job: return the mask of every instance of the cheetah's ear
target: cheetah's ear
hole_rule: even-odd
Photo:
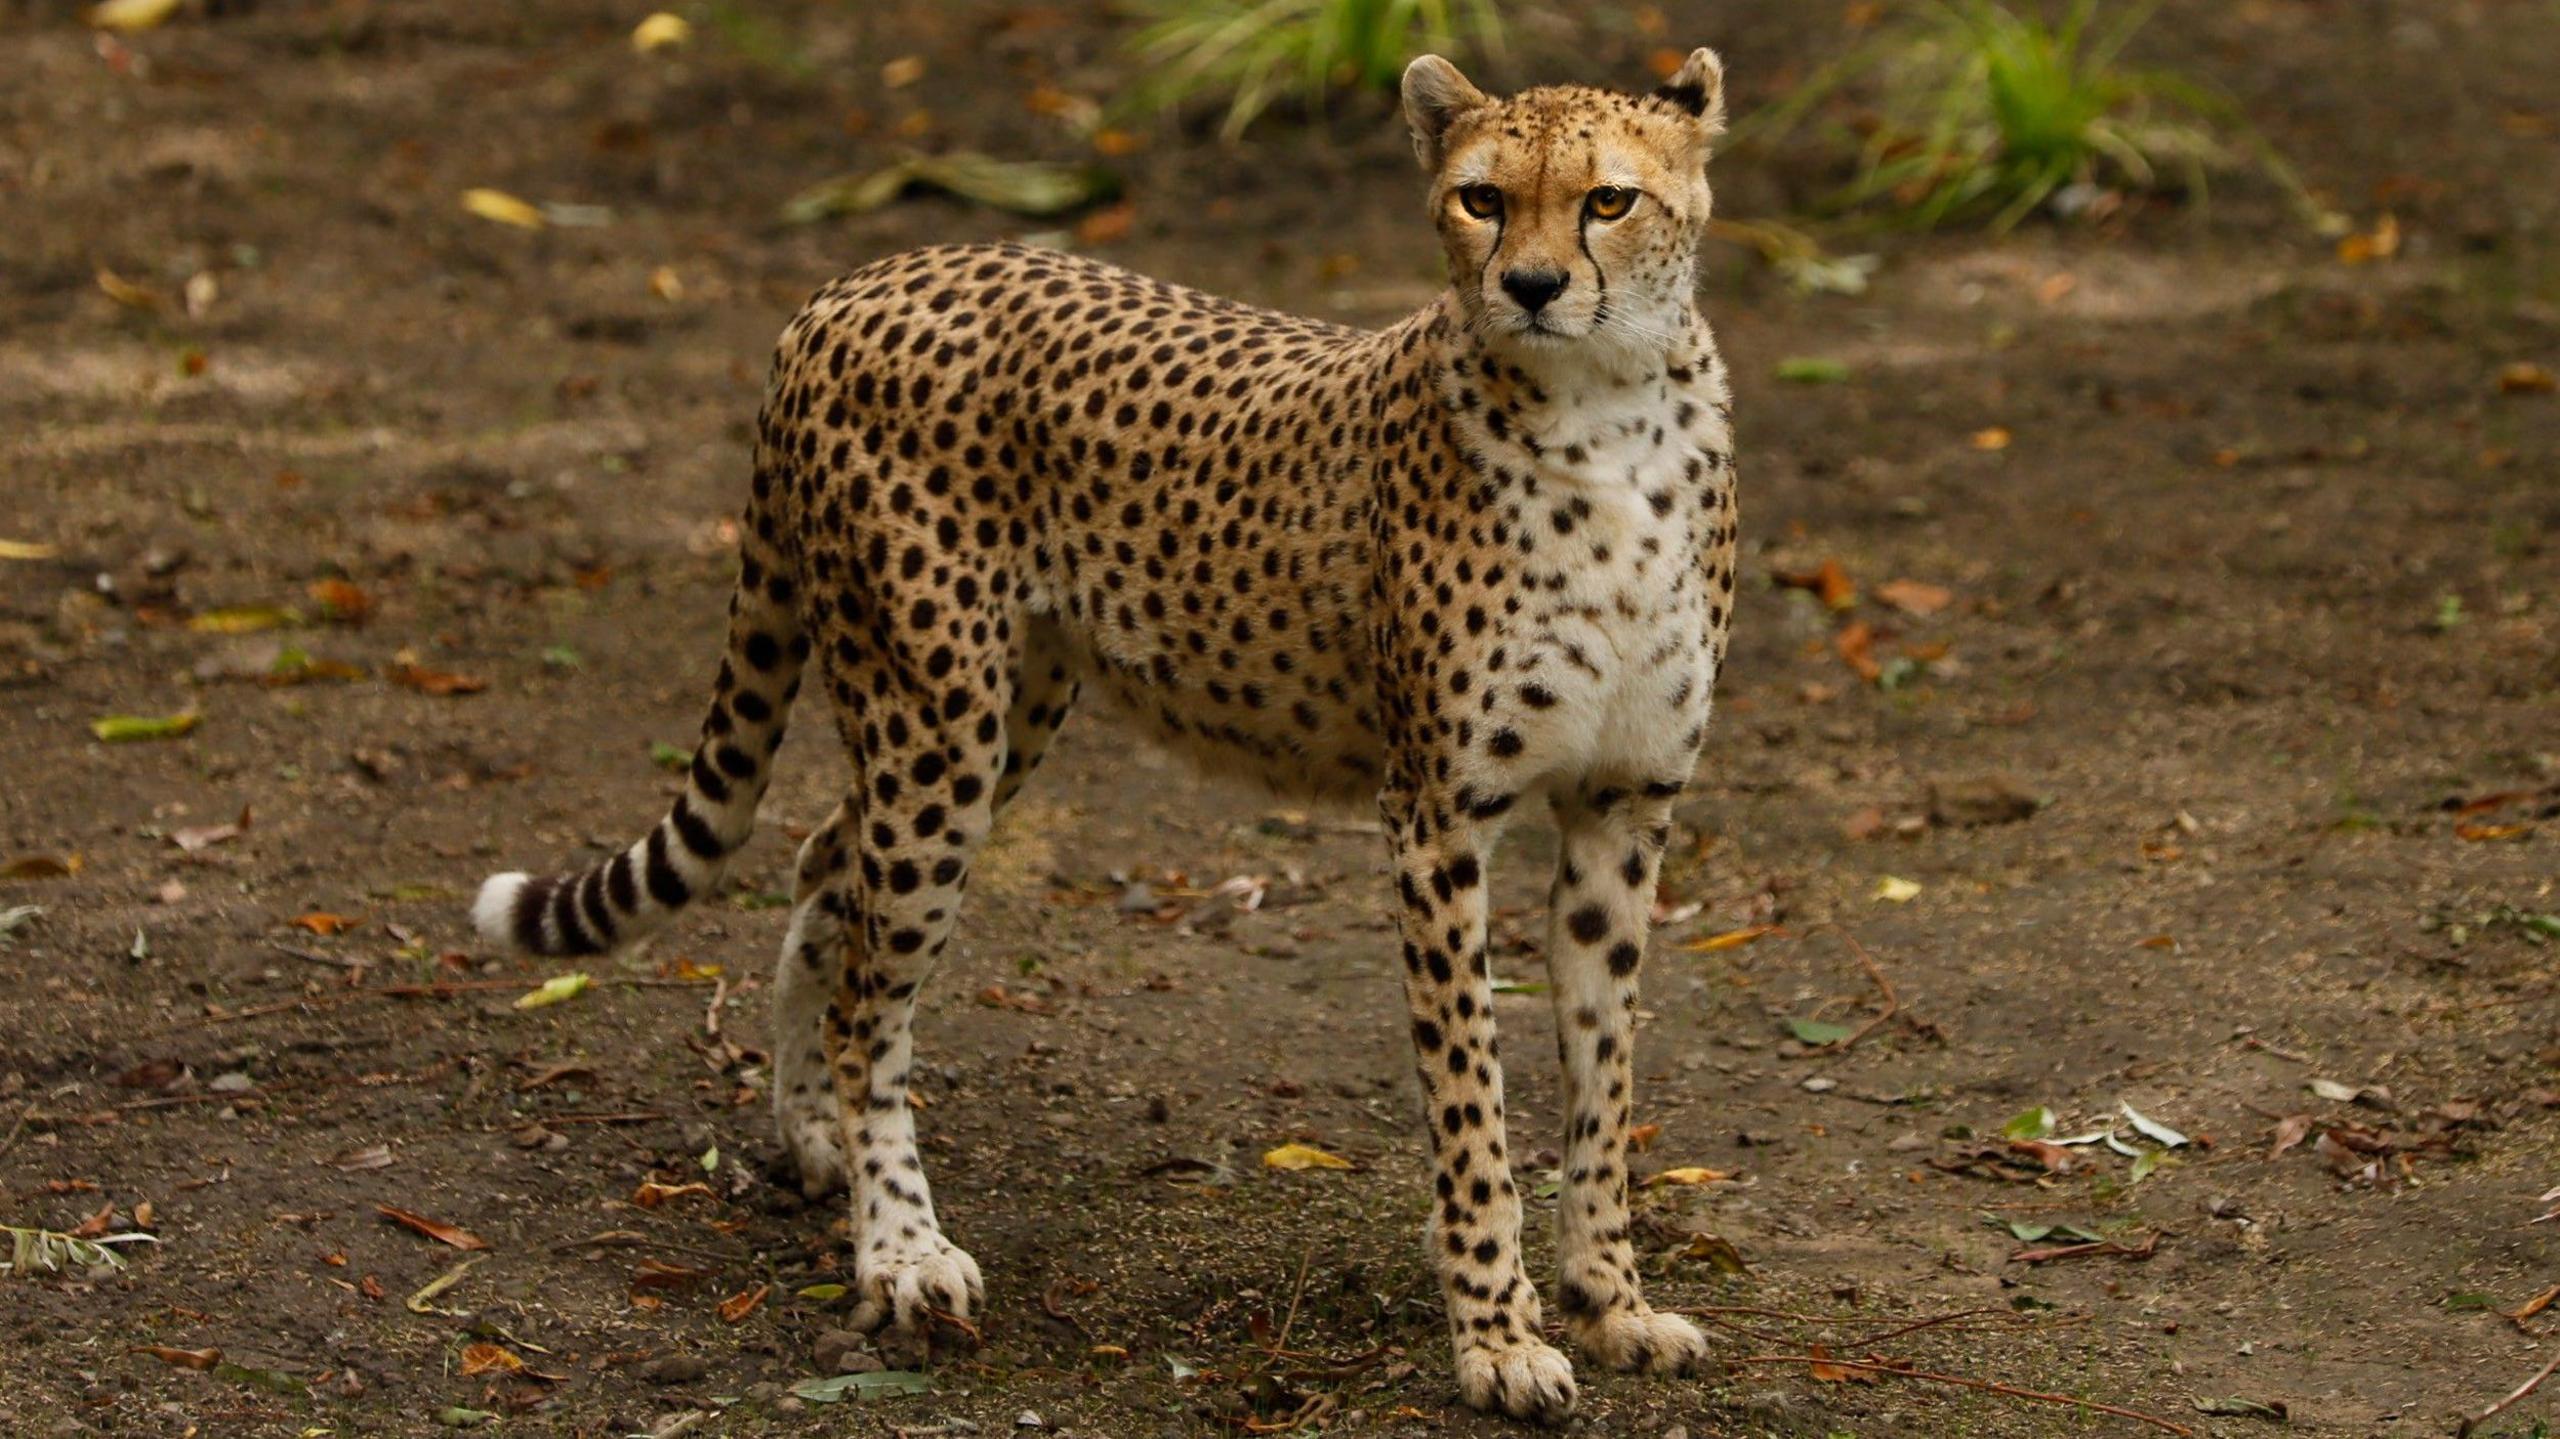
[[[1700,47],[1692,51],[1680,68],[1649,94],[1649,99],[1697,120],[1704,135],[1712,137],[1725,129],[1725,105],[1723,93],[1723,68],[1720,58],[1712,48]]]
[[[1488,103],[1487,97],[1467,80],[1451,62],[1437,55],[1426,54],[1409,63],[1402,76],[1402,102],[1420,161],[1427,170],[1437,170],[1443,154],[1443,139],[1453,120],[1466,111]]]

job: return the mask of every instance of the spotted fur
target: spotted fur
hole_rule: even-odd
[[[825,287],[785,330],[760,425],[728,651],[684,792],[645,840],[582,874],[493,877],[474,911],[487,935],[546,955],[606,950],[709,888],[748,836],[802,671],[814,662],[857,779],[801,852],[777,999],[777,1099],[782,1132],[811,1191],[850,1185],[862,1323],[910,1333],[981,1304],[978,1267],[939,1231],[907,1104],[914,997],[949,942],[973,853],[1088,683],[1110,690],[1158,736],[1293,794],[1374,799],[1389,830],[1405,989],[1436,1176],[1426,1244],[1443,1286],[1461,1391],[1470,1404],[1553,1421],[1571,1412],[1575,1386],[1522,1265],[1486,948],[1487,869],[1498,832],[1528,802],[1545,801],[1563,830],[1548,952],[1567,1111],[1556,1309],[1583,1354],[1613,1368],[1685,1372],[1705,1353],[1697,1329],[1644,1303],[1629,1238],[1627,1154],[1636,984],[1669,808],[1693,768],[1726,642],[1736,529],[1726,373],[1692,295],[1709,142],[1721,125],[1721,67],[1702,49],[1662,88],[1642,97],[1569,86],[1489,99],[1434,56],[1408,70],[1404,95],[1453,283],[1432,305],[1374,334],[1268,312],[1039,248],[953,245],[888,257]]]

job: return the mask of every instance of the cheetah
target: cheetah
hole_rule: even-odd
[[[487,879],[473,913],[487,938],[549,956],[610,950],[710,889],[749,837],[800,682],[815,663],[855,780],[801,849],[773,1016],[777,1122],[807,1190],[851,1189],[858,1326],[912,1342],[984,1305],[980,1269],[938,1224],[908,1104],[915,998],[949,942],[974,853],[1090,684],[1179,749],[1297,796],[1374,801],[1389,839],[1405,992],[1435,1176],[1425,1243],[1442,1288],[1462,1399],[1518,1418],[1563,1421],[1577,1393],[1522,1260],[1488,961],[1487,866],[1497,835],[1526,801],[1545,801],[1561,831],[1547,950],[1567,1118],[1556,1221],[1562,1337],[1611,1370],[1692,1373],[1707,1353],[1698,1328],[1645,1303],[1630,1240],[1628,1152],[1637,981],[1670,810],[1701,750],[1735,590],[1736,512],[1728,376],[1694,296],[1711,142],[1723,129],[1722,63],[1706,48],[1643,94],[1564,85],[1489,97],[1436,55],[1412,62],[1401,91],[1451,284],[1416,315],[1375,333],[1265,311],[1048,249],[1007,244],[928,247],[878,260],[822,288],[784,330],[758,427],[726,653],[682,795],[642,841],[581,873]]]

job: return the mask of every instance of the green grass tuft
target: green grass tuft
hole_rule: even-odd
[[[1232,142],[1274,105],[1286,103],[1318,115],[1337,91],[1393,91],[1408,60],[1427,51],[1455,55],[1498,50],[1503,28],[1497,0],[1132,0],[1129,8],[1147,22],[1128,42],[1128,54],[1146,72],[1133,88],[1126,110],[1143,117],[1165,114],[1197,99],[1217,97],[1227,105],[1220,134]]]

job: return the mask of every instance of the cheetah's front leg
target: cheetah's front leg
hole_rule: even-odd
[[[1548,964],[1565,1087],[1566,1145],[1558,1208],[1559,1306],[1568,1330],[1584,1354],[1616,1370],[1693,1373],[1708,1352],[1702,1332],[1686,1319],[1652,1310],[1642,1298],[1629,1230],[1627,1152],[1632,1100],[1632,1050],[1637,981],[1668,822],[1669,798],[1616,791],[1558,801],[1561,854],[1551,900],[1552,920]]]
[[[1556,1423],[1570,1415],[1577,1396],[1569,1362],[1540,1338],[1540,1307],[1519,1255],[1520,1200],[1508,1168],[1503,1095],[1487,953],[1486,844],[1473,821],[1440,804],[1386,805],[1394,845],[1406,989],[1435,1161],[1436,1208],[1425,1235],[1429,1253],[1442,1282],[1461,1393],[1470,1406]]]

